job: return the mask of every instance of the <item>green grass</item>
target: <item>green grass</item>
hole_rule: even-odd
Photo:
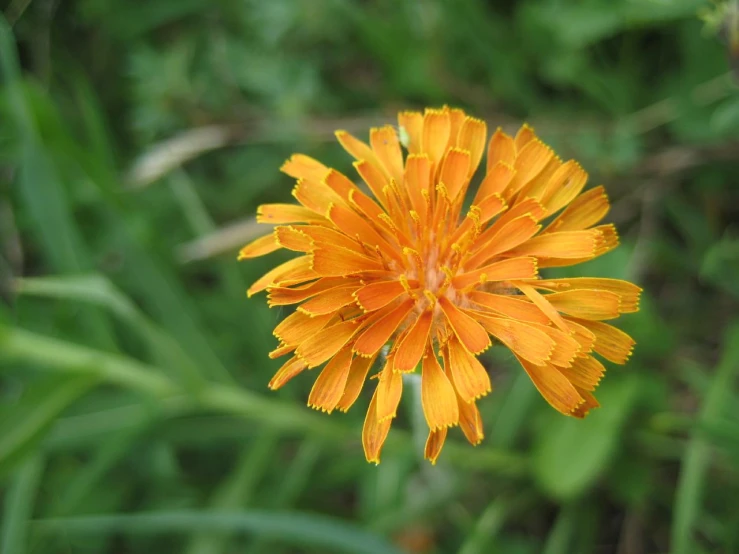
[[[705,27],[698,14],[712,4],[696,0],[367,1],[105,0],[54,3],[12,1],[0,17],[0,400],[0,554],[120,554],[134,552],[217,554],[290,552],[559,553],[625,552],[726,553],[739,551],[738,307],[739,92],[715,24],[720,8]],[[266,357],[275,344],[270,330],[287,314],[244,292],[275,260],[235,262],[237,248],[259,234],[252,220],[259,203],[290,201],[291,181],[277,170],[292,152],[304,152],[347,172],[351,164],[332,137],[334,128],[365,135],[370,126],[393,121],[397,109],[444,104],[457,105],[509,131],[528,120],[563,158],[575,157],[609,193],[623,245],[615,252],[575,269],[583,274],[632,279],[646,289],[641,311],[616,322],[639,343],[626,367],[610,366],[598,394],[603,406],[582,422],[563,418],[546,405],[510,354],[497,347],[483,357],[493,376],[495,391],[480,403],[487,438],[475,449],[453,431],[436,467],[422,461],[417,392],[410,386],[378,467],[364,462],[360,439],[366,396],[347,414],[323,415],[304,406],[314,375],[303,375],[275,394],[265,386],[280,363]]]

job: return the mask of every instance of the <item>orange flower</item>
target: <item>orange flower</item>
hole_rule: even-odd
[[[476,400],[492,391],[489,376],[477,357],[497,340],[512,351],[544,398],[562,414],[583,417],[598,404],[592,393],[606,370],[593,353],[616,363],[626,363],[635,342],[623,332],[601,321],[638,310],[640,287],[625,281],[600,278],[540,279],[540,268],[571,265],[597,257],[617,247],[618,239],[613,225],[598,225],[610,208],[603,186],[582,192],[588,175],[575,161],[562,162],[525,124],[513,138],[498,129],[487,144],[485,174],[466,213],[463,209],[468,187],[486,150],[486,124],[457,109],[444,108],[398,114],[402,140],[391,125],[370,130],[370,145],[341,130],[335,136],[350,155],[366,188],[311,158],[296,153],[281,168],[298,181],[292,193],[300,204],[269,204],[259,207],[257,221],[275,225],[274,230],[243,248],[238,259],[260,256],[282,248],[302,253],[263,276],[247,291],[250,295],[267,289],[270,306],[300,304],[273,332],[280,342],[270,357],[293,354],[268,384],[275,390],[303,371],[327,363],[315,381],[307,404],[323,411],[348,410],[356,400],[378,355],[384,360],[363,428],[363,443],[367,461],[377,462],[401,397],[404,372],[420,371],[422,407],[430,430],[425,455],[433,464],[439,455],[449,427],[459,425],[469,442],[477,445],[484,436]]]

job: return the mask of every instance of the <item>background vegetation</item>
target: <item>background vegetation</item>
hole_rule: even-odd
[[[739,280],[739,97],[728,51],[739,30],[730,24],[730,4],[687,0],[370,0],[11,0],[0,21],[0,261],[3,302],[0,306],[0,553],[5,554],[326,552],[507,553],[739,553]],[[237,248],[257,234],[252,217],[258,202],[288,200],[292,182],[276,169],[293,151],[305,152],[348,172],[351,162],[333,140],[332,130],[342,127],[363,136],[371,125],[394,120],[395,110],[443,104],[458,105],[512,131],[525,119],[564,157],[576,157],[591,174],[591,183],[606,183],[624,245],[578,272],[633,279],[646,289],[641,311],[617,323],[639,341],[630,364],[611,368],[600,390],[603,407],[583,422],[563,418],[546,405],[511,356],[496,348],[485,358],[497,388],[482,404],[487,439],[475,450],[455,436],[434,468],[421,460],[413,399],[407,397],[379,467],[365,463],[359,440],[366,398],[347,415],[325,416],[303,407],[312,378],[299,378],[277,394],[265,387],[277,364],[265,356],[275,343],[270,330],[285,315],[243,292],[275,259],[236,264]],[[714,26],[702,22],[698,11],[706,10]]]

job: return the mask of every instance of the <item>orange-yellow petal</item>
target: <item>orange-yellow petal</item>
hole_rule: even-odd
[[[357,160],[366,160],[374,163],[376,159],[371,147],[344,130],[339,130],[335,132],[336,138],[344,149],[353,157]]]
[[[329,170],[324,164],[308,156],[301,154],[293,154],[290,159],[284,162],[280,170],[288,175],[297,179],[308,179],[316,181],[320,181],[326,175]]]
[[[270,389],[275,390],[279,389],[287,382],[307,368],[307,363],[297,357],[293,357],[286,362],[276,373],[270,381],[268,385]]]
[[[456,391],[465,402],[471,402],[489,393],[492,389],[490,379],[485,369],[476,357],[472,354],[457,340],[453,338],[448,342],[448,360],[445,359],[445,369],[450,375]]]
[[[470,161],[468,175],[470,177],[474,174],[479,164],[485,149],[485,145],[487,130],[487,124],[482,120],[467,116],[464,120],[457,136],[456,146],[470,153]]]
[[[553,293],[544,296],[557,310],[582,319],[595,320],[613,319],[618,317],[620,304],[618,295],[608,291],[587,290],[583,289]]]
[[[516,282],[512,284],[520,289],[528,299],[532,301],[550,320],[557,327],[564,332],[569,333],[569,328],[563,318],[559,313],[546,299],[542,294],[537,291],[534,287],[527,283],[521,282]]]
[[[336,312],[337,310],[355,302],[354,294],[357,289],[357,285],[348,285],[350,286],[337,287],[321,292],[300,306],[298,310],[311,316],[323,315]]]
[[[540,365],[550,360],[555,343],[548,335],[536,327],[514,319],[494,317],[478,314],[477,319],[488,333],[492,334],[512,351],[521,357],[535,364]]]
[[[310,227],[304,226],[277,226],[274,230],[274,240],[282,247],[291,250],[301,252],[310,252],[313,247],[313,243],[310,237],[303,230]]]
[[[533,128],[526,123],[524,123],[518,130],[514,139],[514,142],[517,152],[521,151],[523,147],[531,141],[537,138]]]
[[[519,152],[513,165],[516,172],[514,179],[507,191],[508,196],[514,194],[520,190],[533,179],[538,176],[554,156],[552,149],[536,138],[526,143]]]
[[[425,351],[433,321],[433,312],[430,310],[425,310],[416,319],[400,341],[394,355],[394,366],[397,371],[414,371]]]
[[[398,137],[394,128],[389,125],[378,128],[373,128],[370,132],[370,144],[378,160],[382,165],[386,173],[398,183],[402,182],[403,170],[403,159]]]
[[[459,425],[469,443],[475,446],[481,443],[484,437],[484,433],[481,415],[474,401],[468,402],[457,396],[459,413]]]
[[[270,307],[277,305],[287,305],[301,302],[323,291],[346,283],[345,279],[341,278],[322,278],[307,284],[290,287],[271,287],[268,291],[268,303]]]
[[[478,189],[473,203],[477,204],[492,194],[497,194],[502,195],[512,181],[516,172],[512,165],[502,161],[496,163],[493,167],[489,168]]]
[[[385,419],[393,419],[396,415],[398,406],[402,395],[403,383],[402,373],[393,371],[392,355],[387,358],[385,367],[379,376],[379,381],[377,391],[377,418],[381,421]]]
[[[488,348],[491,344],[488,334],[482,326],[477,321],[467,314],[463,312],[446,297],[444,296],[438,299],[438,304],[445,316],[447,321],[462,345],[473,354],[479,354]]]
[[[393,281],[381,281],[368,284],[357,290],[355,296],[358,303],[365,312],[369,312],[377,310],[386,306],[405,292],[405,288],[400,281],[395,280]]]
[[[362,439],[363,447],[367,461],[376,464],[380,464],[380,454],[384,443],[386,439],[392,423],[392,418],[388,418],[382,421],[378,420],[376,408],[377,402],[378,390],[376,389],[369,406],[364,423],[362,434]]]
[[[503,132],[499,127],[492,136],[488,146],[487,157],[487,171],[489,172],[498,162],[502,162],[512,167],[516,158],[516,151],[513,139],[508,135]],[[497,192],[504,192],[502,191],[494,191]]]
[[[239,251],[238,260],[240,260],[262,256],[278,250],[282,246],[276,242],[275,237],[271,232],[270,234],[260,237],[245,246]]]
[[[427,153],[433,165],[438,164],[447,148],[450,139],[451,127],[451,121],[448,111],[443,110],[427,109],[424,115],[423,125],[421,139],[421,153]]]
[[[620,297],[620,309],[621,313],[629,313],[638,311],[640,295],[642,290],[639,286],[624,280],[605,278],[594,278],[583,277],[579,278],[566,278],[537,280],[530,283],[533,287],[555,291],[578,290],[583,289],[607,291],[616,294]]]
[[[553,214],[571,202],[574,198],[578,196],[584,187],[587,181],[588,175],[576,161],[570,160],[560,166],[550,179],[542,195],[542,201],[546,208],[548,214]]]
[[[367,160],[360,160],[354,163],[354,167],[372,192],[374,196],[383,206],[387,207],[388,203],[384,190],[389,184],[388,178],[377,165]]]
[[[398,327],[406,318],[414,307],[415,303],[414,299],[407,299],[371,325],[358,337],[354,345],[354,351],[360,355],[365,356],[374,356],[385,345],[396,331]]]
[[[522,358],[518,357],[519,361],[544,399],[554,408],[565,415],[569,415],[584,401],[575,388],[566,377],[559,372],[555,367],[549,364],[539,365],[533,364]]]
[[[312,408],[331,413],[336,407],[344,392],[349,374],[352,358],[352,354],[350,349],[346,348],[337,353],[328,363],[319,375],[314,384],[310,393],[308,401],[308,405]]]
[[[522,256],[529,255],[546,258],[584,258],[594,256],[600,239],[600,234],[594,230],[581,230],[577,231],[566,231],[550,233],[532,238],[508,253]]]
[[[605,373],[605,369],[602,363],[591,356],[577,357],[570,367],[563,367],[557,368],[572,384],[584,390],[591,391],[595,389]]]
[[[322,216],[325,215],[329,207],[334,204],[344,204],[345,202],[343,198],[327,185],[323,182],[300,179],[291,192],[301,205]]]
[[[447,435],[447,428],[442,428],[440,429],[430,431],[425,445],[424,454],[424,458],[430,461],[434,466],[442,449]]]
[[[442,164],[440,173],[439,182],[445,186],[450,200],[454,201],[460,193],[464,190],[469,178],[469,170],[471,163],[470,152],[455,147],[447,151]]]
[[[632,352],[635,342],[628,334],[608,324],[597,321],[577,320],[579,324],[585,327],[595,335],[596,339],[593,348],[595,352],[612,362],[619,364],[625,364]]]
[[[325,223],[325,218],[309,209],[299,205],[291,204],[262,204],[257,209],[257,223],[280,224],[303,223]]]
[[[592,393],[586,390],[581,389],[576,386],[575,388],[580,396],[583,398],[583,402],[574,410],[571,415],[578,418],[584,418],[592,409],[600,407],[600,404]]]
[[[345,346],[357,331],[359,326],[356,320],[350,320],[337,323],[323,329],[317,333],[309,340],[300,344],[296,351],[296,355],[306,361],[310,367],[316,367],[336,354],[341,348]]]
[[[535,277],[537,274],[537,266],[536,259],[532,257],[520,257],[495,262],[491,264],[474,270],[469,272],[459,274],[452,279],[452,285],[459,290],[473,285],[487,282],[500,281],[515,279],[526,279]]]
[[[459,410],[456,393],[448,377],[441,367],[433,350],[429,349],[423,360],[422,368],[421,387],[422,406],[428,426],[433,431],[446,428],[457,424],[459,420]]]
[[[381,262],[355,252],[341,248],[326,248],[316,248],[311,255],[311,266],[316,275],[324,277],[341,276],[359,273],[367,271],[383,271],[385,268]]]
[[[404,131],[407,138],[407,149],[410,154],[415,154],[421,152],[421,139],[424,121],[423,113],[411,111],[406,111],[398,113],[398,126]]]
[[[275,327],[273,334],[284,344],[296,346],[309,339],[321,330],[332,318],[334,314],[327,314],[323,316],[311,317],[303,313],[296,311],[285,319]]]
[[[285,286],[298,283],[319,277],[318,273],[313,270],[309,256],[302,256],[290,260],[276,267],[257,280],[247,291],[249,297],[271,286]]]
[[[480,306],[511,318],[526,322],[546,324],[549,322],[549,318],[537,307],[529,301],[524,300],[508,294],[497,294],[480,291],[472,291],[466,294],[471,301]]]
[[[533,216],[527,214],[514,219],[503,226],[481,247],[472,255],[466,263],[467,267],[474,267],[494,257],[507,252],[512,256],[524,256],[530,253],[526,248],[529,243],[537,239],[531,239],[541,227]]]
[[[566,208],[543,232],[582,230],[597,224],[605,217],[610,208],[609,202],[603,186],[598,186],[580,195],[571,202]]]
[[[336,407],[343,412],[347,412],[355,402],[360,394],[368,373],[375,361],[376,357],[367,358],[359,356],[355,356],[352,360],[351,365],[344,392]]]

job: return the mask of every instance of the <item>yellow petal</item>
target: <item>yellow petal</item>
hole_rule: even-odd
[[[537,138],[533,128],[526,123],[524,123],[517,132],[514,141],[515,146],[517,152],[520,152],[526,144],[533,140]]]
[[[568,231],[587,229],[601,221],[609,211],[610,205],[603,186],[598,186],[576,197],[567,207],[543,232]]]
[[[373,151],[370,146],[363,142],[344,130],[339,130],[335,132],[336,138],[344,149],[353,157],[357,160],[365,160],[371,163],[376,163],[377,161]]]
[[[591,356],[577,357],[570,367],[561,367],[557,369],[575,386],[584,390],[591,391],[595,389],[605,373],[605,369],[602,363]]]
[[[382,263],[352,251],[341,248],[316,248],[311,255],[311,266],[316,275],[324,277],[339,276],[354,274],[369,271],[383,271],[384,267]]]
[[[346,284],[345,278],[323,278],[305,285],[289,287],[271,287],[268,291],[268,303],[270,307],[278,305],[287,305],[301,302],[325,290]]]
[[[581,230],[579,231],[566,231],[550,233],[531,238],[513,250],[513,254],[522,256],[529,255],[546,258],[568,258],[577,259],[595,255],[600,238],[599,232],[592,230]]]
[[[512,165],[502,161],[497,163],[491,168],[489,168],[478,189],[473,203],[477,204],[487,197],[493,194],[503,195],[515,175],[515,170]]]
[[[456,391],[465,402],[471,402],[489,393],[492,389],[490,379],[485,369],[476,357],[472,354],[457,340],[453,338],[448,342],[448,360],[444,359],[446,372],[450,375]]]
[[[422,405],[425,417],[429,427],[433,431],[446,428],[457,424],[459,420],[459,410],[455,391],[451,383],[439,364],[433,350],[429,350],[423,360],[421,385]]]
[[[593,348],[595,352],[612,362],[619,364],[625,364],[632,352],[635,342],[628,334],[608,324],[596,321],[577,320],[578,323],[591,331],[595,335],[596,339]]]
[[[308,406],[312,408],[331,413],[336,407],[344,392],[348,377],[352,358],[351,349],[345,348],[338,353],[332,358],[321,372],[315,382],[310,393],[308,401]]]
[[[514,295],[501,294],[497,294],[480,291],[472,291],[466,294],[471,301],[480,306],[511,318],[526,322],[531,322],[543,324],[549,323],[549,318],[537,307],[531,302],[518,298]]]
[[[592,290],[573,290],[548,294],[544,296],[557,310],[582,319],[595,320],[613,319],[619,317],[619,296],[612,292]]]
[[[496,233],[489,238],[486,243],[473,254],[465,264],[468,267],[474,267],[483,263],[490,259],[503,253],[510,252],[510,255],[525,256],[529,254],[527,246],[533,240],[532,237],[542,228],[531,215],[522,215],[499,228]]]
[[[366,312],[370,312],[385,307],[401,295],[405,293],[405,289],[403,285],[400,281],[395,280],[393,281],[382,281],[371,283],[361,288],[356,292],[355,296],[361,308]]]
[[[516,171],[513,181],[506,192],[509,197],[517,192],[540,174],[554,156],[554,151],[538,139],[533,139],[526,143],[518,153],[513,166]]]
[[[453,202],[460,193],[464,191],[469,179],[470,156],[470,152],[457,148],[452,148],[447,152],[442,164],[439,180],[446,188],[449,199]]]
[[[575,387],[579,395],[583,398],[583,402],[574,410],[571,415],[578,418],[584,418],[592,409],[600,407],[600,405],[596,398],[588,391]]]
[[[282,247],[290,250],[302,252],[310,252],[313,247],[313,243],[311,239],[303,230],[311,227],[307,226],[279,226],[274,228],[274,240]]]
[[[629,313],[638,311],[640,295],[642,290],[639,286],[624,280],[605,278],[592,278],[585,277],[581,278],[568,278],[535,280],[528,283],[536,288],[546,289],[554,291],[579,290],[583,289],[607,291],[616,294],[620,297],[620,309],[621,313]]]
[[[463,289],[469,286],[486,282],[501,281],[516,279],[526,279],[535,277],[537,273],[537,266],[536,259],[532,257],[522,257],[503,260],[484,266],[468,272],[459,274],[452,279],[452,285],[458,289]]]
[[[577,162],[571,160],[566,162],[553,174],[548,183],[542,196],[542,201],[546,208],[548,214],[553,214],[568,204],[576,197],[580,194],[587,181],[588,175],[580,166]]]
[[[431,161],[427,155],[418,155],[414,154],[407,157],[405,168],[405,183],[412,208],[417,212],[422,222],[426,222],[426,214],[429,206],[425,197],[423,191],[429,192],[431,173]]]
[[[484,434],[482,420],[480,413],[474,401],[468,402],[457,396],[460,417],[459,424],[462,431],[470,444],[476,446],[483,440]]]
[[[354,167],[372,192],[374,196],[381,204],[387,208],[388,203],[384,189],[390,184],[386,176],[376,164],[366,160],[361,160],[354,163]]]
[[[329,207],[333,204],[345,204],[345,201],[332,189],[324,183],[316,181],[312,181],[300,179],[293,189],[292,194],[303,206],[316,213],[322,216],[326,214]]]
[[[376,464],[380,464],[380,454],[384,443],[386,439],[392,423],[392,418],[388,418],[382,421],[378,421],[376,408],[378,391],[376,389],[369,406],[365,420],[362,433],[362,439],[363,447],[367,461]]]

